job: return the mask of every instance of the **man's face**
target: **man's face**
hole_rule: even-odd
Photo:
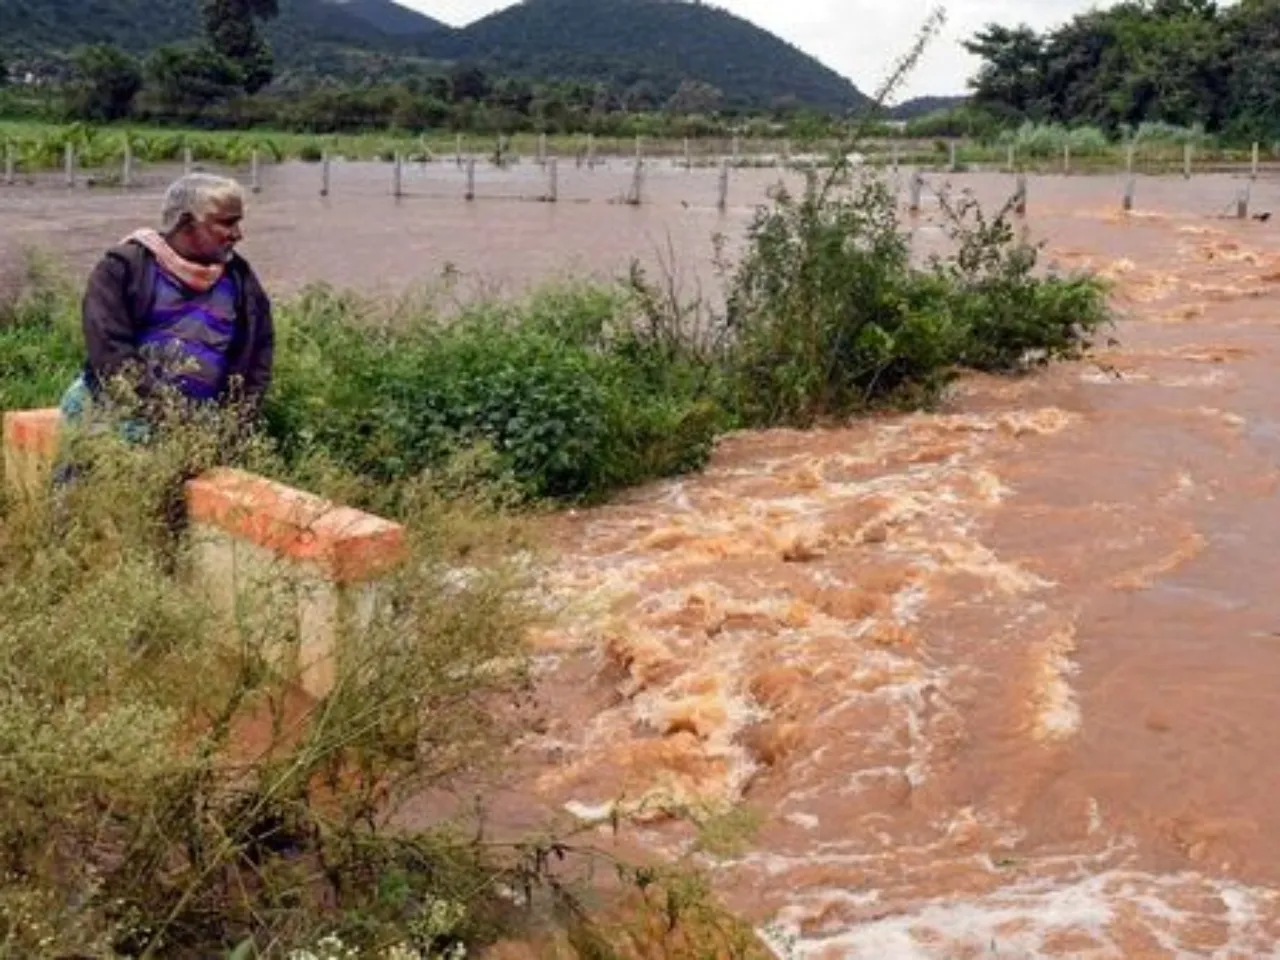
[[[229,260],[236,245],[242,239],[241,222],[243,218],[243,205],[237,198],[212,206],[203,219],[191,224],[188,229],[186,240],[193,257],[206,262],[225,262]]]

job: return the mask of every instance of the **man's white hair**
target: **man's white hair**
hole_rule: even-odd
[[[161,213],[161,228],[166,233],[176,228],[188,217],[198,221],[203,219],[210,211],[232,201],[238,201],[243,205],[245,197],[243,187],[233,179],[205,173],[189,173],[173,182],[166,192]]]

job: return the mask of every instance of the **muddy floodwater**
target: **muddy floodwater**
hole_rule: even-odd
[[[620,800],[643,820],[635,841],[658,853],[678,853],[692,837],[660,814],[663,805],[745,806],[760,822],[746,853],[710,864],[720,896],[792,955],[810,958],[1254,958],[1280,955],[1280,223],[1230,219],[1241,179],[1139,180],[1137,213],[1121,216],[1119,178],[1033,178],[1028,225],[1060,266],[1096,269],[1113,281],[1119,343],[1086,362],[1015,380],[967,378],[940,413],[883,418],[807,433],[776,431],[726,437],[706,472],[627,493],[610,506],[557,517],[549,531],[556,549],[546,588],[568,608],[563,627],[535,640],[543,720],[523,739],[509,790],[533,808],[599,814]],[[670,233],[695,276],[716,228],[741,230],[749,215],[747,177],[758,195],[777,174],[744,174],[732,210],[715,210],[715,175],[655,174],[653,205],[634,209],[605,200],[627,177],[620,168],[582,204],[392,200],[371,187],[365,196],[310,198],[310,180],[263,191],[246,248],[274,282],[407,283],[446,259],[504,285],[579,266],[608,273]],[[6,238],[42,239],[79,258],[134,224],[144,198],[34,190],[0,195]],[[1008,176],[951,177],[991,202],[1009,193]],[[1252,188],[1253,211],[1280,211],[1280,186],[1262,181]],[[927,208],[917,232],[935,231]]]

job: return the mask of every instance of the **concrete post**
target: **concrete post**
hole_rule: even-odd
[[[1136,182],[1134,177],[1130,175],[1127,180],[1123,198],[1122,207],[1125,212],[1131,212],[1133,208],[1134,204],[1136,189]]]
[[[1251,184],[1246,184],[1240,188],[1237,199],[1237,218],[1243,220],[1248,219],[1248,213],[1250,201]]]
[[[730,175],[730,164],[728,160],[722,160],[719,181],[718,208],[722,213],[727,210],[728,195]]]
[[[1184,178],[1190,180],[1192,175],[1193,157],[1193,147],[1191,143],[1184,144]]]
[[[183,156],[184,174],[189,174],[192,172],[193,164],[193,152],[191,146],[186,146],[184,149]]]
[[[1259,169],[1260,145],[1255,141],[1252,145],[1251,156],[1251,180],[1257,180]]]
[[[260,155],[259,150],[253,149],[251,156],[251,192],[256,194],[261,191],[260,162]]]
[[[637,134],[634,139],[634,157],[638,160],[643,159],[643,147],[641,135]]]
[[[637,156],[635,160],[632,190],[630,201],[633,205],[640,205],[642,202],[643,180],[643,161],[641,157]]]
[[[402,181],[403,173],[403,159],[401,154],[397,151],[394,158],[393,171],[393,196],[398,199],[403,196],[403,185]]]
[[[1015,206],[1015,213],[1021,216],[1025,216],[1027,209],[1027,179],[1025,174],[1019,174],[1017,180]]]
[[[474,200],[476,195],[475,186],[476,162],[474,157],[468,158],[466,166],[467,176],[465,199],[469,202]]]
[[[128,188],[132,186],[132,179],[133,157],[131,142],[127,136],[124,138],[121,187]]]
[[[1063,157],[1063,171],[1064,175],[1069,175],[1071,172],[1071,150],[1070,143],[1064,144]]]
[[[68,188],[74,188],[76,179],[75,172],[76,160],[75,149],[73,145],[69,143],[65,145],[64,155],[66,184]]]
[[[910,213],[915,214],[920,211],[924,179],[921,171],[916,171],[911,179],[908,208]]]
[[[949,171],[953,173],[958,172],[958,151],[956,141],[952,140],[949,145]]]
[[[550,157],[548,164],[548,200],[553,203],[558,202],[558,158]]]
[[[1135,144],[1131,142],[1127,147],[1126,154],[1126,172],[1131,178],[1134,172],[1135,166],[1136,148]]]

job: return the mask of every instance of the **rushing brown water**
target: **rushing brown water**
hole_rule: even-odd
[[[1280,395],[1275,386],[1280,250],[1270,227],[1174,212],[1124,219],[1070,193],[1042,219],[1060,261],[1097,267],[1115,281],[1122,345],[1085,364],[1017,381],[968,380],[944,414],[883,419],[812,434],[777,432],[728,438],[706,475],[666,484],[566,524],[556,583],[565,595],[590,600],[574,629],[549,641],[546,682],[561,718],[540,789],[586,813],[616,800],[746,805],[764,818],[751,854],[714,868],[724,896],[804,957],[1254,957],[1280,955],[1279,768],[1265,747],[1280,710],[1280,609],[1267,561],[1279,540]],[[588,717],[567,712],[575,661],[590,663],[615,699]],[[654,820],[649,842],[676,851],[688,836]]]
[[[1062,265],[1097,268],[1114,281],[1120,344],[1087,363],[1015,380],[966,379],[942,413],[877,419],[822,431],[753,433],[726,438],[706,473],[637,490],[610,506],[557,519],[548,589],[569,607],[564,629],[538,638],[539,689],[547,720],[525,738],[517,790],[530,805],[596,815],[617,802],[642,818],[637,841],[662,854],[683,850],[691,834],[664,816],[663,806],[750,807],[762,821],[746,855],[711,865],[721,896],[797,956],[821,958],[1280,957],[1280,766],[1265,746],[1280,715],[1280,598],[1269,562],[1280,543],[1280,392],[1274,372],[1280,362],[1280,244],[1272,224],[1224,219],[1238,182],[1208,178],[1142,182],[1137,216],[1118,215],[1120,182],[1107,178],[1032,181],[1030,226]],[[635,216],[686,231],[688,256],[720,215],[667,202],[646,212],[598,205],[420,205],[411,228],[389,197],[354,229],[355,210],[265,197],[252,253],[277,277],[341,280],[363,268],[406,277],[415,258],[487,263],[504,283],[575,258],[606,271],[644,245]],[[72,252],[126,224],[86,212]],[[1008,177],[956,178],[992,201],[1008,190]],[[1276,184],[1256,185],[1254,209],[1280,209]]]

